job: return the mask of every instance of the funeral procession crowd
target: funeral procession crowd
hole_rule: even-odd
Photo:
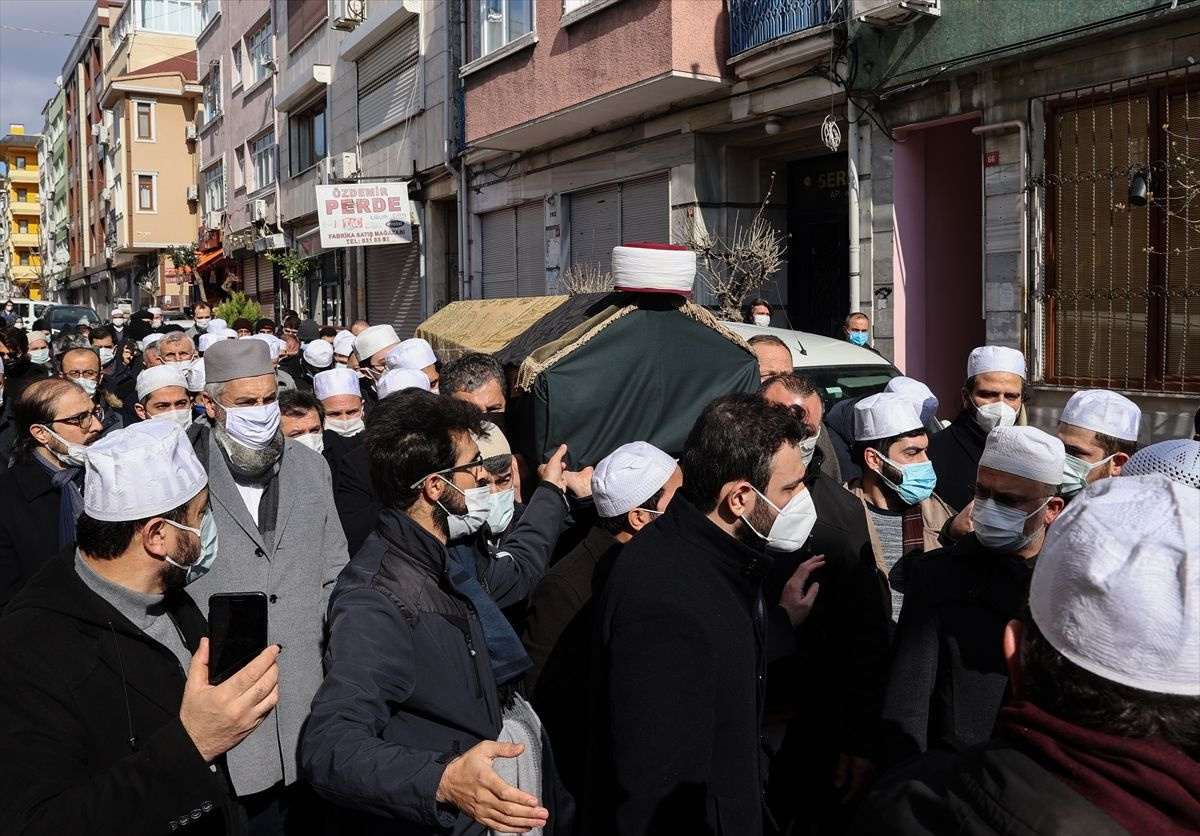
[[[1143,415],[1134,401],[1107,389],[1075,391],[1048,433],[1029,424],[1026,356],[1014,348],[984,344],[962,358],[961,402],[941,404],[925,382],[897,375],[851,397],[837,397],[796,368],[788,341],[770,332],[743,339],[690,299],[672,248],[639,251],[637,276],[495,352],[446,352],[385,322],[320,323],[285,310],[279,319],[223,321],[197,302],[191,328],[164,322],[161,310],[113,311],[105,324],[3,323],[0,345],[0,833],[9,834],[871,834],[1200,834],[1200,435],[1138,446]],[[851,311],[841,340],[872,352],[868,316]],[[746,322],[767,325],[772,308],[755,299]],[[663,373],[672,357],[692,363],[692,373]]]

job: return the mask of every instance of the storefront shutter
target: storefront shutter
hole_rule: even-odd
[[[242,258],[239,267],[242,280],[242,290],[247,298],[256,299],[258,294],[256,260],[255,255]]]
[[[262,317],[275,319],[274,265],[261,254],[256,257],[257,283],[257,300],[260,302]]]
[[[619,187],[615,184],[570,194],[570,263],[572,267],[597,266],[604,272],[611,272],[611,252],[613,247],[619,244]]]
[[[364,248],[367,304],[367,319],[372,325],[391,324],[402,339],[411,338],[423,319],[421,299],[419,228],[413,227],[413,241],[409,244],[377,245]]]
[[[642,242],[668,243],[670,239],[670,208],[668,175],[664,174],[621,184],[621,243]]]
[[[417,92],[419,57],[419,18],[415,17],[400,27],[373,50],[357,62],[359,106],[358,110],[359,130],[364,131],[399,118],[420,104],[413,98],[421,95]]]
[[[515,248],[516,233],[514,226],[514,213],[511,208],[480,215],[482,260],[481,271],[481,298],[502,298],[517,296],[517,262]]]
[[[536,201],[517,207],[515,211],[516,217],[516,296],[541,296],[546,294],[545,247],[545,214],[543,201]]]

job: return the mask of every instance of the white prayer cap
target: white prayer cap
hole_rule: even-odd
[[[485,460],[500,456],[512,456],[511,447],[504,433],[494,424],[486,420],[482,422],[483,433],[478,435],[471,434],[476,442],[480,452],[480,457]]]
[[[151,332],[143,337],[141,341],[143,349],[148,348],[153,345],[165,335],[159,332]]]
[[[353,348],[360,362],[365,361],[380,351],[400,342],[400,339],[391,325],[383,324],[368,327],[353,338]]]
[[[230,339],[226,331],[215,331],[211,328],[207,331],[199,335],[198,342],[198,348],[201,353],[205,352],[212,344],[226,339]],[[236,338],[236,332],[233,337]]]
[[[81,325],[90,327],[90,323],[87,317],[83,316],[78,320],[77,325]]]
[[[207,483],[206,474],[183,430],[171,422],[150,419],[110,433],[87,448],[84,494],[84,511],[94,519],[104,521],[135,521],[172,511],[195,497]]]
[[[1137,441],[1141,415],[1139,407],[1128,398],[1108,390],[1096,389],[1078,391],[1071,396],[1061,415],[1061,422],[1127,441]]]
[[[184,377],[187,382],[187,387],[190,392],[199,392],[203,390],[206,382],[206,370],[204,358],[195,358],[184,371]]]
[[[248,336],[246,339],[252,339],[264,342],[267,346],[272,359],[277,358],[282,348],[285,344],[283,340],[271,334],[256,333]]]
[[[1049,529],[1033,574],[1030,591],[1030,613],[1045,639],[1068,660],[1101,678],[1147,692],[1200,697],[1200,505],[1194,491],[1158,474],[1097,481],[1077,495]]]
[[[334,364],[334,347],[324,339],[318,339],[309,343],[304,350],[303,359],[311,368],[324,369]]]
[[[163,310],[159,307],[148,307],[148,312],[155,316],[161,316]]]
[[[909,377],[899,376],[889,380],[884,391],[890,393],[896,393],[907,397],[918,405],[923,425],[928,426],[935,417],[939,405],[939,401],[926,384]]]
[[[967,366],[967,377],[971,378],[983,373],[994,372],[1013,373],[1025,379],[1025,357],[1023,353],[1015,349],[999,346],[983,346],[976,348],[970,353]]]
[[[617,290],[639,292],[674,293],[687,296],[692,294],[696,271],[696,253],[687,246],[655,243],[629,243],[613,248],[611,261],[614,286]]]
[[[317,373],[313,379],[313,389],[315,397],[319,400],[337,396],[350,395],[361,398],[360,378],[356,372],[347,368],[335,368]]]
[[[174,366],[164,364],[147,368],[140,372],[136,381],[136,389],[138,400],[142,401],[153,392],[168,386],[178,386],[187,389],[187,383],[184,374]]]
[[[418,370],[408,369],[391,369],[381,376],[376,385],[376,391],[379,399],[386,398],[389,394],[410,388],[417,388],[427,391],[431,391],[430,381],[424,373]]]
[[[216,331],[221,331],[228,330],[229,327],[227,321],[223,319],[214,317],[208,324],[207,329],[209,332]]]
[[[909,396],[892,392],[882,392],[862,398],[854,405],[854,438],[855,442],[884,439],[907,434],[924,428],[919,405]]]
[[[1055,486],[1061,485],[1065,458],[1065,447],[1059,439],[1033,427],[1025,426],[1009,426],[994,428],[987,437],[979,465],[1014,475]]]
[[[677,467],[676,460],[647,442],[636,441],[623,445],[615,450],[596,465],[591,481],[594,504],[600,517],[605,518],[619,517],[645,502],[669,480]]]
[[[353,352],[354,336],[350,331],[340,331],[335,334],[333,345],[335,354],[344,356],[348,356]]]
[[[110,317],[121,316],[123,317],[125,315],[123,310],[119,308],[113,308],[110,313]]]
[[[437,363],[437,359],[430,344],[426,340],[419,338],[413,338],[402,342],[386,354],[386,363],[389,369],[403,368],[420,370]]]
[[[1185,439],[1173,439],[1155,443],[1136,452],[1122,469],[1121,476],[1139,476],[1156,473],[1164,475],[1178,483],[1193,488],[1200,488],[1200,441]]]

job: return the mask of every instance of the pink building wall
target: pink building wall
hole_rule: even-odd
[[[707,76],[723,76],[728,55],[728,25],[722,0],[688,0],[679,3],[660,0],[622,0],[566,27],[561,27],[562,3],[551,0],[535,3],[537,43],[466,76],[467,142],[471,142],[673,70]]]
[[[939,399],[941,417],[953,418],[961,406],[960,394],[969,350],[986,342],[986,329],[982,309],[981,155],[981,144],[970,128],[980,123],[978,116],[909,130],[905,139],[894,144],[893,175],[895,226],[894,248],[895,292],[895,364],[906,374],[925,382]]]

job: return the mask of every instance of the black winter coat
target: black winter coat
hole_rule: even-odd
[[[455,591],[447,578],[447,547],[402,513],[390,509],[381,513],[376,530],[342,571],[330,602],[330,638],[325,657],[326,677],[312,704],[312,712],[301,743],[301,770],[322,797],[347,809],[339,813],[344,832],[359,834],[484,834],[487,828],[452,807],[436,803],[435,794],[447,762],[481,741],[496,739],[502,724],[500,699],[481,623],[469,600]],[[550,547],[533,531],[539,545],[529,552],[506,548],[510,555],[489,561],[480,579],[500,606],[528,597],[544,570]],[[560,493],[553,498],[563,506],[549,531],[557,531],[566,508]],[[543,796],[543,803],[555,813],[554,803]]]
[[[622,549],[598,602],[593,637],[588,782],[584,811],[587,832],[596,836],[654,834],[761,835],[764,765],[760,737],[765,668],[766,618],[760,585],[770,559],[724,532],[678,493],[663,514]]]
[[[178,717],[186,676],[173,652],[148,637],[82,582],[74,568],[74,548],[56,555],[14,600],[0,620],[0,813],[4,833],[55,836],[62,834],[117,835],[186,833],[217,834],[244,833],[224,770],[206,765]],[[197,606],[182,590],[163,602],[193,652],[208,628]]]
[[[355,449],[362,448],[365,434],[361,432],[351,437],[344,437],[331,430],[323,430],[323,450],[322,454],[329,466],[333,484],[338,485],[340,478],[341,465],[344,458]],[[353,546],[361,546],[361,543],[351,544],[349,554],[353,554],[358,550]],[[367,477],[369,486],[369,471]]]
[[[919,752],[946,744],[970,746],[990,739],[1001,703],[1008,688],[1008,674],[1001,647],[1006,624],[1024,608],[1035,561],[987,550],[972,533],[950,547],[913,557],[906,570],[906,592],[893,647],[893,657],[883,713],[886,763],[895,764]]]
[[[50,476],[40,464],[28,458],[23,458],[8,469],[0,472],[0,576],[0,611],[58,550],[61,491],[52,484]]]
[[[933,462],[937,477],[935,493],[954,509],[963,509],[974,497],[971,487],[976,483],[978,466],[985,445],[986,435],[975,420],[971,411],[965,408],[946,429],[931,435],[928,451],[929,460]]]
[[[341,459],[338,472],[334,476],[335,505],[345,534],[349,555],[355,555],[375,528],[382,507],[377,497],[370,478],[368,449],[361,444],[346,452]]]
[[[960,753],[940,751],[926,753],[892,774],[869,795],[854,822],[851,832],[854,836],[944,836],[951,833],[960,836],[1128,836],[1128,832],[1097,807],[1022,752],[1001,741],[983,743]]]

